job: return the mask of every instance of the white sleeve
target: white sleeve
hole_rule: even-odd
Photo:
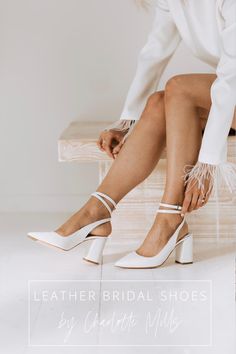
[[[221,34],[222,44],[222,53],[216,71],[217,77],[212,86],[211,91],[211,95],[212,103],[210,112],[204,133],[200,151],[197,164],[192,167],[187,165],[184,177],[187,184],[190,181],[197,181],[200,188],[204,188],[204,182],[206,178],[211,181],[209,186],[208,193],[215,186],[217,191],[218,185],[224,182],[231,193],[236,192],[236,164],[227,161],[227,140],[230,128],[233,120],[236,102],[236,0],[222,0],[221,14],[225,24]]]
[[[180,41],[180,36],[175,24],[168,9],[167,1],[163,0],[159,0],[156,5],[154,22],[146,44],[142,49],[138,57],[136,73],[128,92],[127,96],[120,119],[138,120],[140,117],[148,98],[156,89],[162,74],[167,64],[177,47]]]
[[[201,147],[199,155],[199,161],[204,163],[217,164],[227,161],[227,138],[233,119],[236,102],[236,0],[225,0],[222,5],[221,13],[225,22],[225,26],[221,33],[222,45],[222,53],[216,71],[217,77],[211,88],[211,93],[212,105],[204,133]]]

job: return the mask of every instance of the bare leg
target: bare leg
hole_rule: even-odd
[[[190,74],[177,76],[171,79],[167,84],[165,92],[165,102],[167,142],[167,180],[162,201],[166,203],[182,205],[184,194],[184,183],[183,179],[184,167],[187,164],[195,164],[197,160],[202,138],[201,131],[201,126],[199,114],[199,107],[208,113],[211,105],[210,90],[212,84],[215,79],[215,75],[211,74]],[[146,256],[154,256],[161,250],[182,220],[181,216],[177,214],[157,214],[153,225],[142,245],[137,251],[140,254]],[[181,239],[188,231],[187,223],[185,224],[180,234]]]
[[[97,191],[104,192],[118,203],[127,193],[144,180],[152,172],[158,161],[166,144],[166,130],[164,104],[164,92],[159,92],[152,95],[149,99],[142,115],[122,148],[103,181],[97,189]],[[78,230],[83,226],[92,222],[109,216],[107,211],[101,202],[92,196],[84,206],[56,231],[64,237]],[[110,234],[111,230],[110,222],[95,228],[92,233],[103,236]],[[108,202],[111,207],[113,206]]]

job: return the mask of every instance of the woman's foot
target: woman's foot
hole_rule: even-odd
[[[180,214],[161,214],[157,214],[154,222],[148,234],[142,244],[136,252],[140,255],[147,257],[151,257],[157,255],[161,251],[182,221],[183,219]],[[186,222],[185,222],[179,234],[178,240],[182,239],[188,232],[188,226]]]
[[[82,208],[71,217],[62,225],[55,231],[60,235],[66,237],[72,234],[77,231],[84,226],[96,221],[110,217],[109,213],[105,206],[97,199],[93,197],[91,197]],[[112,230],[111,224],[112,223],[108,222],[100,225],[90,232],[91,235],[108,236]],[[112,210],[114,208],[109,201],[107,201]]]

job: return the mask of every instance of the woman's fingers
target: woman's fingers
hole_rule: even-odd
[[[108,155],[109,156],[113,158],[112,149],[112,142],[113,138],[109,135],[105,138],[107,139],[103,139],[102,146],[104,150]]]
[[[113,158],[112,149],[113,149],[112,145],[114,137],[112,133],[113,132],[107,131],[103,131],[100,135],[98,140],[97,143],[98,148],[102,151],[105,151],[108,155],[108,156]]]
[[[186,214],[188,212],[192,202],[192,200],[194,193],[194,185],[191,180],[187,185],[185,191],[184,199],[182,207],[182,214]]]
[[[104,151],[103,147],[102,146],[102,142],[103,140],[101,135],[100,135],[98,140],[97,143],[98,148],[102,151]]]
[[[192,197],[192,193],[189,191],[188,190],[185,194],[183,203],[182,207],[181,214],[183,214],[183,215],[187,213],[190,205],[191,203]]]
[[[198,201],[196,207],[196,209],[198,209],[202,207],[207,203],[209,199],[211,194],[212,188],[210,185],[210,180],[208,179],[206,179],[204,184],[204,188],[202,192],[201,190],[199,196]]]
[[[207,179],[204,184],[204,186],[203,191],[198,185],[197,181],[192,181],[189,183],[187,185],[185,193],[185,198],[183,204],[182,213],[184,214],[187,212],[191,212],[200,208],[206,204],[208,202],[212,189],[213,188],[209,189],[210,181]]]
[[[203,197],[202,192],[199,196],[196,207],[196,210],[202,207],[205,203],[204,196]]]
[[[120,151],[123,145],[123,144],[122,140],[121,142],[117,144],[113,150],[113,154],[118,154]]]
[[[205,195],[205,199],[204,204],[206,204],[209,200],[212,190],[212,188],[207,192],[206,190]]]
[[[119,143],[114,147],[113,152],[115,154],[119,153],[119,151],[120,151],[123,144],[121,141],[120,143]]]
[[[114,131],[110,130],[111,131],[103,131],[100,135],[98,140],[97,143],[98,148],[102,151],[105,151],[108,155],[110,157],[114,159],[117,156],[121,149],[124,143],[123,140],[123,136],[122,132],[118,131]]]
[[[198,189],[194,189],[192,196],[191,202],[190,206],[189,204],[188,212],[193,212],[191,211],[196,210],[197,206],[198,198],[199,200],[199,195],[200,193]]]
[[[197,204],[196,209],[198,209],[205,205],[207,202],[209,198],[209,197],[210,196],[206,197],[206,192],[205,189],[203,193],[202,191],[199,195],[199,196]]]

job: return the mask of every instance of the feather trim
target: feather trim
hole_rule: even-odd
[[[198,188],[207,195],[214,189],[215,193],[219,186],[226,185],[231,194],[236,192],[236,164],[230,162],[222,163],[218,165],[214,165],[200,162],[198,161],[196,165],[186,165],[184,171],[184,177],[185,185],[189,183],[193,185],[198,184]],[[205,181],[207,181],[207,190],[205,190]]]
[[[131,120],[123,119],[119,119],[104,129],[106,130],[104,131],[113,130],[124,132],[125,135],[124,136],[122,140],[122,142],[123,144],[131,133],[134,127],[137,122],[137,120]]]

